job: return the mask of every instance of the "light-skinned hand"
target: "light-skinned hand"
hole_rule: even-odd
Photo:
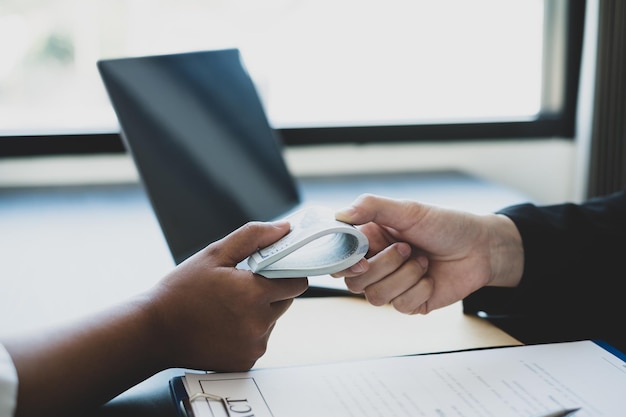
[[[346,286],[354,293],[363,293],[371,304],[379,306],[390,303],[400,312],[408,314],[425,314],[463,299],[476,290],[486,285],[515,286],[521,277],[523,266],[523,249],[520,236],[513,222],[505,216],[495,214],[479,215],[427,205],[414,201],[398,200],[372,195],[361,195],[351,206],[335,213],[337,220],[358,225],[368,238],[371,245],[365,259],[348,269],[332,276],[345,278]]]

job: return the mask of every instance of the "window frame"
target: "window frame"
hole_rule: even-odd
[[[499,121],[493,122],[355,126],[337,127],[309,127],[276,129],[277,135],[286,147],[337,144],[408,143],[454,141],[527,139],[550,138],[556,137],[574,139],[583,41],[586,0],[565,0],[567,7],[561,23],[565,26],[555,36],[563,35],[564,50],[561,64],[563,79],[559,110],[553,111],[543,111],[536,119],[525,121]],[[107,154],[118,154],[126,152],[118,132],[99,132],[97,133],[57,133],[0,135],[0,158],[14,157]],[[548,55],[552,53],[551,49],[558,40],[551,38],[543,40]],[[550,13],[550,9],[553,5],[552,0],[546,0],[546,13]]]

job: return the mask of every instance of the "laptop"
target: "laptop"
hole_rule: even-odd
[[[301,204],[298,188],[283,159],[281,143],[269,124],[261,100],[236,48],[223,50],[102,60],[97,63],[99,71],[120,124],[122,140],[132,156],[171,253],[177,264],[210,243],[219,239],[250,220],[269,221],[285,215]]]

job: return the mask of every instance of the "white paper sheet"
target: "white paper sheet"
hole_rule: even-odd
[[[604,416],[622,416],[626,411],[626,365],[623,360],[591,341],[500,348],[427,355],[399,357],[311,366],[255,370],[247,373],[186,374],[187,393],[205,392],[227,398],[226,405],[215,400],[197,399],[191,402],[195,416],[316,417],[350,416],[503,417],[537,417],[559,409],[582,407],[575,417]]]

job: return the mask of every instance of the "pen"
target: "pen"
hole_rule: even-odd
[[[572,409],[565,409],[554,412],[548,413],[550,414],[543,415],[540,417],[566,417],[571,416],[579,410],[581,409],[579,408],[576,408]]]

